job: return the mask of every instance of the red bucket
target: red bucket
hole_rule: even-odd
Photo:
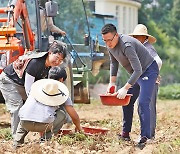
[[[101,94],[99,95],[101,100],[101,101],[103,105],[112,106],[125,106],[129,104],[131,96],[133,95],[131,94],[127,94],[125,98],[123,99],[118,99],[116,95],[114,96],[110,94],[106,95],[108,94]]]
[[[90,127],[82,126],[82,128],[86,134],[106,134],[109,130],[110,129],[104,128],[98,128]]]

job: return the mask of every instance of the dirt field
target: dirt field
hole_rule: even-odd
[[[122,112],[121,107],[113,107],[103,106],[98,98],[96,94],[101,92],[96,92],[98,93],[91,95],[97,99],[93,99],[89,105],[74,105],[81,119],[82,125],[88,125],[98,127],[104,127],[110,130],[106,135],[81,136],[69,137],[69,135],[55,137],[50,141],[43,143],[39,143],[39,133],[29,133],[26,139],[26,144],[22,147],[17,150],[13,150],[12,146],[12,140],[6,140],[0,136],[0,153],[5,154],[15,153],[22,154],[20,153],[35,154],[47,153],[50,154],[58,153],[79,154],[99,153],[108,154],[135,154],[168,153],[180,153],[180,101],[163,100],[158,100],[157,107],[157,115],[158,113],[157,125],[156,138],[145,146],[144,150],[141,150],[135,146],[136,141],[139,136],[139,119],[137,113],[137,109],[135,109],[134,121],[133,122],[133,127],[131,135],[132,141],[128,142],[120,141],[117,138],[117,134],[121,132],[122,118]],[[0,125],[1,129],[9,127],[9,114],[5,112],[4,105],[0,105]]]

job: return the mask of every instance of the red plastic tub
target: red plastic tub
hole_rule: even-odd
[[[125,106],[129,104],[131,96],[133,95],[131,94],[127,94],[125,98],[123,99],[118,99],[116,95],[114,96],[110,94],[101,94],[99,95],[101,100],[101,101],[103,105],[112,106]]]
[[[110,129],[102,128],[98,128],[90,127],[82,126],[82,128],[86,134],[106,134],[109,130]]]

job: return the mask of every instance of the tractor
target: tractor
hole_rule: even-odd
[[[70,12],[67,11],[69,6],[65,6],[65,1],[60,4],[58,2],[51,0],[46,2],[44,10],[46,13],[46,18],[51,17],[53,18],[54,24],[56,24],[62,28],[66,28],[67,35],[64,37],[58,34],[50,32],[47,25],[47,29],[44,34],[41,30],[41,24],[40,11],[39,0],[0,0],[0,72],[2,72],[3,68],[14,61],[20,56],[25,54],[30,51],[33,52],[37,50],[41,52],[47,51],[53,40],[58,40],[63,42],[67,45],[67,49],[68,55],[63,65],[65,65],[68,76],[66,84],[69,89],[72,100],[76,103],[90,104],[89,83],[89,73],[96,75],[98,74],[99,70],[102,66],[109,65],[107,62],[108,56],[107,50],[105,46],[99,44],[98,35],[99,34],[93,35],[97,38],[93,38],[90,31],[91,23],[89,23],[88,15],[91,14],[86,10],[87,2],[82,1],[78,1],[79,5],[78,6],[74,6],[74,10]],[[0,99],[1,104],[4,100],[1,94]],[[82,11],[79,14],[78,11]],[[77,19],[74,19],[76,15]],[[70,6],[73,7],[73,4]],[[67,13],[67,16],[64,14]],[[69,17],[73,17],[70,19]],[[65,17],[67,20],[66,22]]]

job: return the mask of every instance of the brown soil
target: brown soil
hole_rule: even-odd
[[[137,113],[137,107],[135,107],[133,125],[131,134],[132,142],[127,142],[119,141],[116,134],[121,133],[122,119],[122,110],[120,106],[113,107],[109,106],[103,106],[101,103],[97,94],[102,93],[106,86],[97,86],[92,90],[97,92],[94,94],[91,92],[92,99],[91,104],[84,105],[80,104],[75,106],[75,110],[76,109],[81,119],[82,125],[88,125],[98,127],[105,127],[111,130],[106,135],[92,136],[86,137],[90,140],[77,141],[73,143],[69,144],[59,144],[57,138],[40,144],[38,143],[39,135],[38,133],[29,133],[26,139],[26,144],[22,147],[16,150],[13,150],[12,145],[12,140],[6,141],[4,139],[0,139],[0,153],[10,154],[11,153],[19,153],[17,154],[25,153],[30,154],[34,153],[39,154],[45,153],[52,154],[57,153],[80,154],[84,153],[85,154],[93,153],[114,154],[114,153],[121,154],[141,154],[148,153],[146,154],[155,153],[179,153],[180,151],[180,113],[180,106],[179,101],[175,101],[167,100],[166,101],[158,100],[157,107],[157,121],[156,138],[145,146],[144,150],[141,150],[135,146],[136,141],[139,136],[139,119]],[[8,113],[4,111],[2,104],[0,113],[0,124],[1,129],[5,127],[9,127],[10,118]]]

